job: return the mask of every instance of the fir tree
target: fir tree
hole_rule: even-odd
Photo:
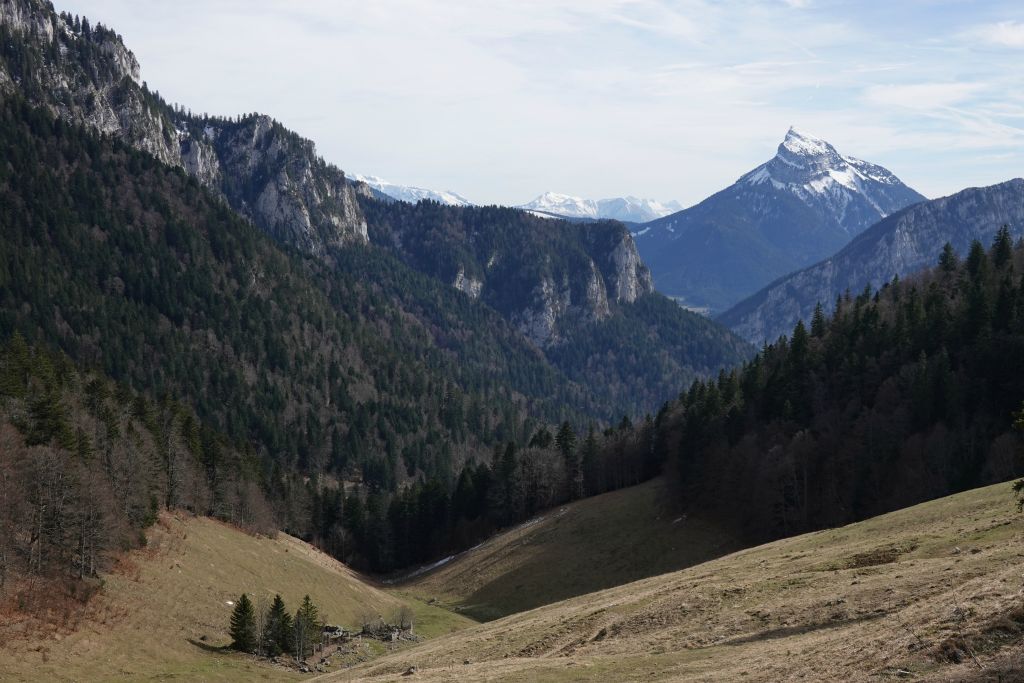
[[[955,272],[958,266],[958,259],[955,251],[950,243],[946,242],[943,247],[939,260],[940,269],[947,274]]]
[[[264,632],[264,651],[271,657],[290,652],[292,648],[292,630],[293,626],[292,619],[280,595],[276,595],[266,617]]]
[[[322,633],[322,626],[319,620],[318,609],[307,594],[294,617],[293,632],[294,653],[298,659],[303,660],[310,656],[320,641]]]
[[[230,620],[230,627],[229,631],[232,638],[231,648],[245,652],[254,652],[257,646],[255,614],[253,605],[247,595],[243,593],[234,607]]]
[[[826,329],[826,320],[823,309],[820,302],[817,303],[813,313],[811,325],[811,333],[813,337],[820,338],[824,336]]]
[[[1013,243],[1008,226],[1004,225],[999,230],[996,235],[993,246],[993,260],[997,268],[1001,268],[1012,260]]]

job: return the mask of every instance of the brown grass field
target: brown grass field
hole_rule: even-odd
[[[227,630],[231,608],[226,601],[235,601],[244,590],[256,599],[280,593],[291,610],[295,610],[305,593],[311,595],[326,622],[354,626],[365,610],[389,618],[403,600],[377,588],[349,569],[297,539],[280,533],[276,539],[250,536],[234,528],[209,519],[167,515],[150,531],[148,548],[131,554],[118,570],[106,576],[103,590],[93,599],[79,626],[70,633],[56,624],[45,632],[10,638],[0,644],[0,681],[104,681],[127,680],[233,681],[298,679],[300,674],[254,661],[250,656],[217,651],[230,641]],[[415,601],[416,631],[428,637],[472,624],[468,619]]]
[[[682,570],[582,596],[493,621],[316,680],[326,681],[788,681],[1024,681],[1021,661],[1024,639],[1024,516],[1016,511],[1009,484],[1000,484],[933,501],[846,527],[809,534],[742,551]],[[429,585],[455,600],[472,600],[480,588],[468,580],[474,569],[469,563],[450,575],[454,583],[444,585],[436,574]],[[546,568],[552,577],[567,570],[552,561]],[[415,675],[402,676],[413,666]]]
[[[374,584],[295,538],[257,538],[211,520],[165,515],[150,533],[148,548],[134,553],[111,575],[75,628],[54,626],[44,633],[18,633],[17,624],[0,629],[0,681],[232,681],[300,679],[300,674],[218,649],[227,642],[228,603],[244,590],[258,597],[280,592],[293,610],[306,592],[316,600],[328,622],[355,625],[366,610],[388,617],[402,603],[413,606],[422,643],[395,651],[368,646],[344,668],[311,681],[852,681],[1024,681],[1024,516],[1016,511],[1008,483],[937,500],[846,527],[801,536],[725,555],[734,541],[713,526],[666,512],[664,483],[652,483],[573,504],[499,536],[435,570],[393,587]],[[477,625],[458,610],[485,617],[507,616]]]
[[[441,567],[402,584],[407,593],[425,600],[433,600],[482,622],[584,594],[695,565],[742,547],[729,531],[696,518],[675,513],[666,481],[660,478],[640,485],[587,499],[545,513],[491,539],[472,550],[459,555]]]

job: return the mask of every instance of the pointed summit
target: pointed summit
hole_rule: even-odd
[[[791,126],[773,157],[743,176],[738,181],[695,206],[646,224],[636,232],[638,247],[660,290],[691,305],[720,312],[777,278],[831,255],[863,230],[896,210],[925,199],[884,168],[840,153],[831,143]]]
[[[823,139],[800,131],[791,126],[788,130],[783,141],[779,146],[778,150],[779,154],[787,153],[803,156],[838,155],[834,147]]]

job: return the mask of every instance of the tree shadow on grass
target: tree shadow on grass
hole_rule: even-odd
[[[227,646],[218,646],[192,638],[186,638],[187,642],[196,647],[207,652],[221,654],[226,654],[234,651]]]

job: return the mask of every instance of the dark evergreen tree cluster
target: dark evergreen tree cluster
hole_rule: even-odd
[[[0,147],[6,162],[0,169],[0,336],[19,331],[33,343],[57,345],[78,363],[100,367],[115,379],[156,394],[174,393],[195,406],[198,415],[237,446],[252,444],[267,475],[278,464],[283,471],[331,472],[391,491],[410,476],[445,477],[469,453],[499,440],[522,438],[529,417],[560,416],[563,402],[588,410],[584,393],[542,362],[496,314],[371,248],[338,254],[334,267],[287,254],[181,173],[118,144],[96,138],[10,99],[0,110]]]
[[[230,647],[239,651],[269,657],[275,657],[287,654],[298,660],[304,660],[313,654],[323,640],[323,625],[318,608],[307,594],[293,617],[289,612],[280,594],[276,595],[268,608],[257,609],[247,594],[243,593],[235,604],[229,622],[229,634],[232,640]]]
[[[846,523],[975,486],[1006,480],[1024,473],[1019,435],[1012,427],[1024,393],[1024,248],[1014,247],[1008,230],[1002,229],[989,250],[976,242],[963,260],[947,247],[936,269],[901,281],[898,277],[878,291],[842,296],[831,319],[816,311],[809,328],[799,322],[792,335],[764,348],[752,361],[711,381],[697,381],[658,416],[654,446],[679,475],[681,496],[686,505],[731,516],[758,540]]]
[[[543,426],[521,447],[515,441],[496,447],[489,462],[467,462],[454,480],[430,480],[412,483],[396,493],[352,490],[347,496],[338,488],[310,489],[312,540],[349,564],[384,573],[412,565],[423,564],[468,548],[501,529],[530,518],[550,508],[576,499],[637,484],[659,474],[663,465],[653,447],[654,422],[648,418],[637,428],[626,418],[618,427],[598,432],[591,428],[585,438],[578,439],[574,428],[566,421],[557,430],[557,438]]]

